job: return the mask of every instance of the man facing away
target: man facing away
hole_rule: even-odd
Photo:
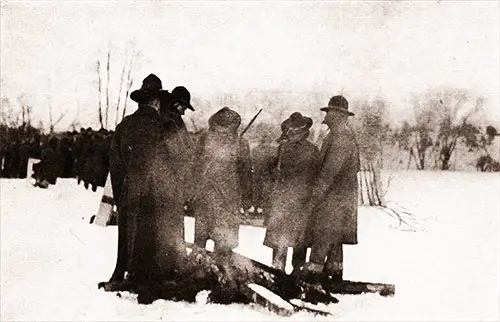
[[[147,251],[148,237],[147,225],[153,213],[151,195],[151,188],[147,181],[150,161],[154,154],[155,148],[161,137],[161,124],[159,116],[161,81],[157,76],[151,74],[144,79],[141,88],[131,93],[130,98],[139,104],[137,111],[127,117],[117,126],[111,142],[110,157],[110,172],[114,199],[118,210],[118,249],[116,267],[109,282],[122,282],[127,271],[132,278],[145,279],[148,257]]]
[[[209,129],[200,137],[196,154],[195,180],[198,184],[195,195],[194,212],[196,217],[195,228],[195,244],[204,249],[208,239],[212,239],[215,244],[215,252],[224,256],[230,254],[233,248],[238,246],[239,229],[240,219],[239,214],[240,208],[248,209],[251,202],[251,160],[248,142],[239,136],[237,131],[241,123],[241,116],[234,110],[224,107],[209,118]]]

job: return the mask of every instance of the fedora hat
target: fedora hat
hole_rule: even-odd
[[[298,134],[308,135],[310,129],[313,124],[313,120],[311,118],[304,116],[298,112],[294,112],[289,118],[282,122],[281,126],[282,132],[281,136],[277,140],[277,142],[287,141],[291,134],[292,135],[300,135]]]
[[[319,110],[326,112],[331,111],[335,111],[346,114],[350,116],[356,115],[352,112],[348,110],[348,102],[344,97],[340,95],[338,95],[331,97],[331,99],[330,99],[327,107],[323,107]]]
[[[146,103],[152,98],[159,93],[162,88],[162,83],[160,79],[154,74],[149,74],[143,81],[141,88],[138,90],[133,91],[130,95],[130,98],[134,101],[140,104]]]
[[[195,111],[191,104],[190,105],[190,100],[191,96],[189,91],[183,86],[178,86],[173,89],[171,93],[171,97],[174,102],[179,102],[183,104],[188,108],[192,110],[193,111]]]
[[[313,120],[311,118],[304,116],[301,113],[297,112],[292,113],[289,118],[282,122],[281,127],[282,131],[295,130],[309,130],[313,124]]]

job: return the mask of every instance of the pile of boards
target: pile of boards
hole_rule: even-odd
[[[324,309],[326,305],[339,303],[334,294],[348,294],[377,293],[383,296],[392,296],[395,292],[395,286],[389,284],[343,281],[326,286],[314,283],[309,283],[278,270],[234,252],[222,261],[217,259],[217,255],[194,245],[189,245],[186,261],[186,268],[182,274],[155,285],[137,285],[132,281],[126,280],[122,282],[107,282],[99,283],[98,287],[110,292],[116,292],[127,291],[138,295],[137,299],[139,303],[148,304],[158,299],[180,301],[195,302],[199,291],[209,291],[208,302],[225,304],[236,303],[254,303],[280,315],[290,315],[298,311],[307,311],[314,314],[327,315],[331,313]]]

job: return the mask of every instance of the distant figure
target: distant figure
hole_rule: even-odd
[[[330,131],[324,140],[321,147],[319,172],[314,184],[311,200],[313,215],[309,232],[312,243],[310,262],[305,264],[303,272],[313,278],[320,278],[326,283],[342,280],[343,270],[343,244],[357,244],[357,220],[358,192],[357,173],[359,169],[359,153],[354,134],[348,127],[348,117],[355,115],[348,110],[348,101],[342,96],[333,96],[330,100],[327,107],[321,108],[326,114],[323,122],[329,127]]]
[[[54,137],[49,140],[49,141],[47,146],[43,148],[42,153],[42,158],[40,162],[33,165],[34,172],[32,176],[36,181],[35,186],[42,188],[48,188],[49,184],[56,184],[57,178],[60,172],[59,158],[57,153],[58,149],[58,139]]]
[[[251,201],[251,160],[248,142],[239,136],[237,131],[241,123],[241,115],[225,106],[209,118],[209,130],[201,136],[199,142],[195,160],[198,161],[196,168],[197,173],[193,181],[197,183],[194,214],[196,218],[195,225],[195,244],[205,249],[207,239],[212,239],[215,244],[214,251],[224,256],[234,248],[238,246],[238,241],[240,218],[240,208],[249,208]]]
[[[282,123],[282,136],[277,140],[280,145],[275,161],[272,168],[274,185],[270,198],[270,208],[264,245],[273,249],[273,266],[284,271],[288,247],[304,249],[306,228],[310,219],[310,209],[309,204],[313,182],[317,171],[319,160],[319,151],[317,147],[307,140],[313,122],[311,118],[303,116],[296,112]]]
[[[19,161],[17,171],[17,177],[20,178],[26,178],[27,176],[27,170],[29,155],[30,150],[30,146],[29,137],[28,138],[26,133],[23,138],[22,136],[21,139],[19,146]]]
[[[106,129],[101,129],[96,133],[94,134],[93,141],[93,147],[94,145],[93,153],[89,157],[87,161],[91,166],[88,179],[92,187],[92,191],[96,191],[98,186],[104,187],[109,169],[109,149],[111,142],[111,137]]]

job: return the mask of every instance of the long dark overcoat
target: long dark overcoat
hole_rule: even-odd
[[[341,234],[343,238],[343,244],[357,244],[357,220],[358,192],[357,173],[359,169],[359,153],[354,134],[349,128],[331,131],[324,140],[320,152],[320,169],[314,185],[312,200],[313,200],[313,217],[310,235],[313,242],[329,245],[333,234]]]
[[[161,123],[157,111],[151,107],[139,105],[138,111],[128,116],[117,126],[111,142],[110,157],[110,170],[113,194],[118,210],[118,254],[116,267],[111,280],[119,280],[123,278],[123,274],[127,271],[139,281],[149,279],[153,262],[155,247],[151,235],[154,228],[154,187],[151,182],[151,163],[161,137]]]
[[[185,268],[184,261],[186,253],[184,238],[184,206],[188,193],[188,183],[191,173],[191,160],[194,148],[185,137],[188,135],[185,126],[179,126],[179,119],[183,123],[181,118],[176,117],[170,118],[171,115],[162,114],[162,134],[161,139],[152,158],[150,181],[153,188],[153,218],[150,236],[152,240],[153,254],[151,271],[155,280],[161,280],[173,278]]]
[[[239,209],[248,205],[251,200],[251,160],[248,142],[237,135],[237,133],[221,132],[210,130],[200,136],[197,156],[198,161],[197,170],[195,195],[196,199],[194,212],[196,217],[195,232],[195,242],[203,247],[207,239],[212,239],[217,247],[232,248],[237,247],[239,226],[240,222]]]
[[[274,164],[272,173],[274,173],[274,188],[270,200],[271,204],[264,245],[272,248],[285,247],[295,247],[303,243],[307,226],[310,219],[310,209],[309,205],[312,189],[312,184],[318,170],[319,156],[319,151],[317,147],[305,139],[295,143],[283,143],[280,147],[279,159],[280,169],[276,169],[278,163],[278,159]]]

